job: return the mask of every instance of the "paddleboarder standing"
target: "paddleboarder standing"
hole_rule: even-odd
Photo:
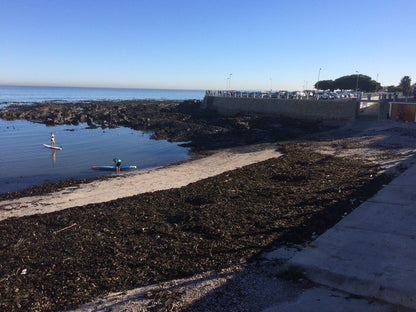
[[[52,147],[55,147],[55,137],[53,133],[51,132],[50,136],[51,144]]]

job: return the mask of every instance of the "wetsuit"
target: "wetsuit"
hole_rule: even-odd
[[[114,159],[115,165],[116,167],[120,167],[121,165],[121,159],[116,158]]]

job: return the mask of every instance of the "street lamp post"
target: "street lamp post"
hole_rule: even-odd
[[[272,78],[270,78],[270,93],[272,93]]]
[[[319,87],[320,73],[322,69],[323,68],[319,68],[318,77],[317,85],[316,90],[317,88],[317,92],[318,94]]]
[[[230,73],[228,79],[228,89],[230,92],[231,88],[231,79],[232,73]]]
[[[359,73],[360,72],[356,71],[357,75],[356,89],[357,99],[358,97],[358,87],[359,77]]]
[[[304,89],[303,91],[306,92],[306,99],[309,99],[308,85],[308,81],[303,81],[305,82]]]

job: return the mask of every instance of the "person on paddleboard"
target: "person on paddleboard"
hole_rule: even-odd
[[[55,137],[53,133],[51,132],[50,136],[51,144],[52,147],[55,147]]]
[[[116,157],[116,158],[113,159],[113,160],[115,164],[116,169],[116,173],[119,173],[120,172],[121,160],[122,159],[120,159]]]

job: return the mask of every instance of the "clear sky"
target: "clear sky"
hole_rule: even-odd
[[[205,0],[111,0],[0,0],[0,85],[23,85],[193,89],[227,89],[258,89],[291,90],[312,89],[319,76],[321,81],[358,73],[370,76],[384,85],[398,85],[405,74],[416,83],[416,0],[383,1],[379,0]]]

